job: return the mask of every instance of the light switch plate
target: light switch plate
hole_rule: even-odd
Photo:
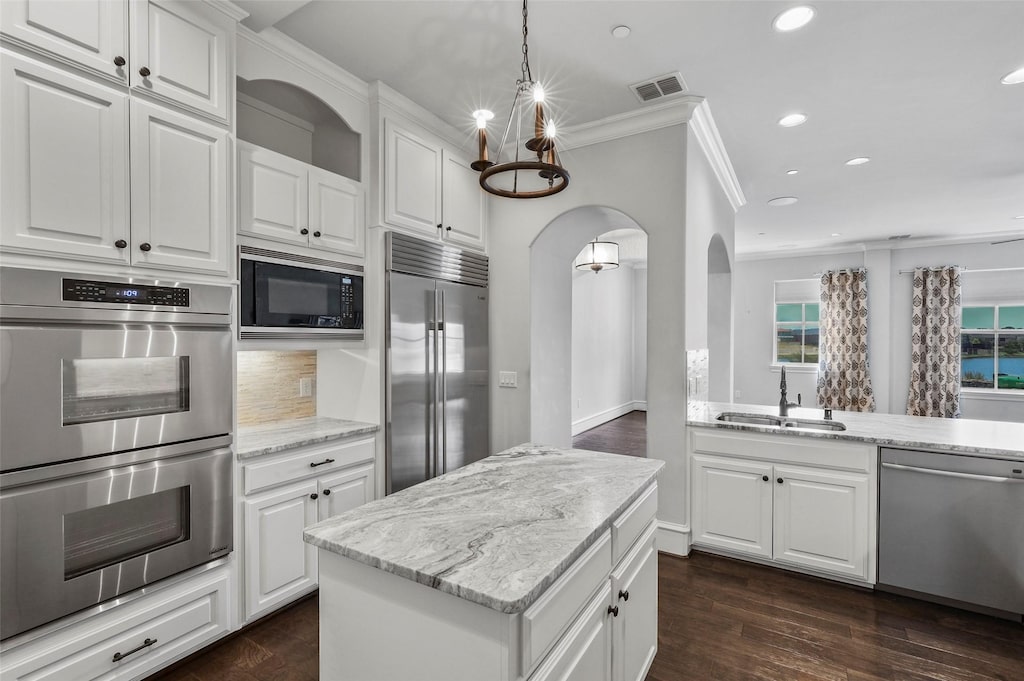
[[[310,377],[299,378],[299,397],[312,397],[312,389],[313,379]]]
[[[499,371],[499,387],[513,388],[517,387],[517,372],[513,371]]]

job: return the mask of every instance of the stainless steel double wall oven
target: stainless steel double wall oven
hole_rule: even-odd
[[[232,550],[231,460],[232,388],[230,313],[231,291],[226,287],[0,267],[0,601],[0,638],[5,638],[116,597],[158,580],[225,555]]]

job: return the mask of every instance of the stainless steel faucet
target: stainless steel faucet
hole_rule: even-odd
[[[797,407],[801,406],[801,396],[798,392],[798,399],[797,403],[789,403],[787,400],[787,389],[785,368],[784,365],[781,369],[781,378],[780,385],[781,397],[779,405],[779,417],[788,417],[789,407]]]

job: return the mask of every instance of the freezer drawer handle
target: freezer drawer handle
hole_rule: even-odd
[[[309,464],[311,468],[315,468],[322,465],[333,463],[336,461],[330,458],[328,458],[321,462],[312,462]]]
[[[1013,479],[1006,477],[964,473],[950,471],[930,469],[916,467],[890,463],[882,463],[882,467],[890,469],[910,471],[940,476],[983,481],[992,482],[1024,483],[1024,479]]]
[[[151,646],[157,643],[157,639],[146,638],[143,643],[139,646],[123,654],[119,652],[115,652],[112,659],[113,662],[117,662],[143,649]]]

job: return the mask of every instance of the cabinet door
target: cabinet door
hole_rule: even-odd
[[[776,466],[774,488],[774,558],[780,561],[867,580],[868,552],[868,476],[781,466]]]
[[[304,246],[308,245],[308,235],[300,233],[308,228],[307,208],[308,204],[308,164],[272,151],[244,143],[239,143],[239,232],[283,242],[293,243]]]
[[[228,122],[231,67],[232,20],[199,2],[173,2],[166,0],[141,0],[132,4],[132,37],[131,83],[132,88],[173,102],[223,122]],[[143,68],[148,74],[143,77]]]
[[[365,255],[365,208],[364,191],[360,184],[342,176],[309,166],[309,213],[310,245],[316,248],[334,251],[360,257]]]
[[[694,543],[720,547],[743,553],[771,558],[772,554],[772,465],[708,456],[693,456],[694,489],[693,512],[693,529]]]
[[[529,681],[611,681],[612,657],[611,615],[608,611],[609,605],[609,591],[607,587],[600,589],[535,673],[530,677]]]
[[[612,619],[613,635],[613,680],[618,681],[643,681],[657,652],[658,618],[658,568],[655,541],[656,523],[651,523],[638,544],[612,576],[612,600],[619,609],[619,614]]]
[[[404,227],[424,234],[437,235],[441,212],[441,147],[395,126],[391,121],[385,120],[385,184],[384,188],[385,208],[385,221],[395,226]]]
[[[3,0],[0,4],[0,26],[4,35],[43,50],[64,60],[68,60],[100,75],[122,83],[127,82],[128,62],[119,68],[115,63],[116,58],[128,59],[128,0]]]
[[[131,180],[132,260],[134,265],[224,273],[228,272],[228,187],[227,158],[229,141],[227,131],[160,107],[132,99]]]
[[[444,149],[442,177],[443,181],[443,237],[447,240],[459,245],[484,250],[486,246],[486,212],[485,193],[481,188],[479,182],[479,173],[471,168],[468,161]]]
[[[370,464],[346,471],[319,478],[319,519],[324,520],[360,506],[372,500],[374,492],[374,465]]]
[[[129,205],[127,167],[128,145],[127,96],[56,68],[4,51],[0,55],[3,125],[0,134],[0,191],[3,195],[1,236],[4,249],[108,262],[127,262],[127,250],[115,247],[118,239],[127,239]]]
[[[317,549],[303,541],[303,528],[317,522],[317,485],[315,480],[308,481],[255,497],[248,498],[244,503],[245,533],[245,551],[244,562],[246,619],[248,620],[282,603],[293,599],[317,584]]]

